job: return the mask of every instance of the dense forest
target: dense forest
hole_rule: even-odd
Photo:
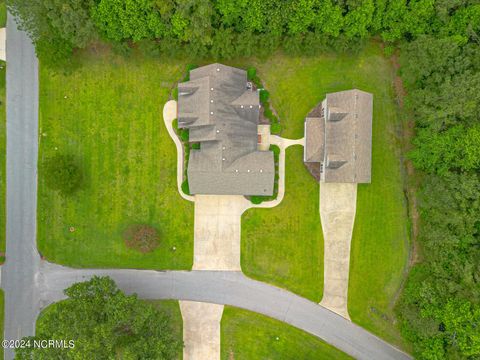
[[[420,173],[419,208],[421,217],[418,238],[421,262],[412,268],[397,308],[403,335],[413,344],[415,356],[422,359],[480,359],[480,1],[474,0],[189,0],[10,0],[10,11],[20,17],[22,25],[31,35],[36,45],[37,53],[43,64],[58,65],[68,60],[74,50],[84,48],[97,41],[110,42],[115,50],[126,53],[135,47],[151,55],[227,58],[253,55],[266,55],[280,48],[287,53],[311,55],[325,51],[352,51],[371,37],[381,38],[389,51],[400,48],[401,75],[406,89],[405,114],[415,119],[416,133],[413,140],[414,150],[408,155]]]

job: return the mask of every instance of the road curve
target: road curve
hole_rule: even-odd
[[[285,290],[248,278],[240,272],[222,271],[166,271],[132,270],[72,269],[44,262],[41,266],[41,298],[44,306],[64,298],[63,289],[76,282],[85,280],[94,275],[107,275],[113,278],[122,289],[128,293],[137,293],[141,298],[152,299],[169,299],[188,300],[230,305],[263,314],[287,323],[313,334],[355,358],[368,360],[375,359],[396,360],[411,359],[408,355],[353,323],[319,305]]]

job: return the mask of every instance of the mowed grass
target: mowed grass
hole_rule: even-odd
[[[176,149],[166,130],[162,117],[163,106],[175,81],[183,75],[185,64],[149,59],[134,54],[126,59],[106,52],[102,55],[79,54],[77,58],[81,65],[68,73],[55,73],[44,67],[40,68],[40,132],[38,207],[38,244],[40,253],[52,262],[78,267],[111,267],[165,269],[190,269],[193,261],[193,205],[179,197],[176,182]],[[72,196],[64,197],[45,185],[44,160],[56,154],[74,155],[84,174],[83,188]],[[160,246],[151,253],[143,254],[126,247],[122,235],[128,225],[141,223],[153,226],[160,232]]]
[[[6,66],[4,61],[0,61],[0,252],[4,254],[6,245],[6,83],[5,79],[6,71]],[[3,254],[0,254],[0,263],[3,263],[4,259]]]
[[[277,207],[270,209],[252,209],[247,211],[242,218],[241,263],[244,273],[253,278],[286,288],[300,295],[317,302],[321,300],[323,285],[323,239],[321,226],[319,218],[319,186],[303,164],[303,147],[297,145],[286,149],[286,192],[283,200]]]
[[[372,184],[358,186],[357,212],[352,243],[349,290],[349,310],[352,320],[389,341],[402,345],[392,309],[402,282],[407,263],[409,243],[408,228],[408,219],[403,192],[399,141],[396,134],[399,124],[393,90],[393,70],[378,45],[371,43],[357,55],[327,55],[315,57],[290,57],[279,54],[263,62],[259,61],[253,63],[271,95],[271,102],[279,114],[284,130],[281,135],[288,138],[299,138],[303,136],[303,125],[306,114],[325,97],[326,93],[356,88],[370,92],[374,94]],[[252,209],[246,212],[243,218],[242,239],[242,267],[248,275],[286,288],[314,300],[319,300],[323,270],[323,244],[321,240],[318,207],[318,185],[308,185],[312,179],[308,172],[301,169],[303,165],[300,154],[287,152],[287,178],[285,199],[279,207],[269,210]]]
[[[4,27],[6,26],[7,18],[7,11],[6,4],[5,0],[0,0],[0,27]]]
[[[263,315],[241,309],[225,306],[221,322],[221,358],[225,360],[258,360],[263,359],[302,360],[317,360],[351,359],[349,356],[314,336],[287,324]]]

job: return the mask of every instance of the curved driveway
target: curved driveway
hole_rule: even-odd
[[[2,269],[2,287],[5,291],[5,339],[17,339],[34,333],[36,317],[41,308],[63,297],[62,290],[73,283],[95,275],[110,275],[125,292],[136,293],[145,298],[162,298],[199,301],[232,305],[261,313],[288,323],[313,334],[351,355],[360,359],[408,359],[408,356],[365,330],[322,307],[287,291],[248,278],[238,272],[194,271],[190,272],[130,270],[72,269],[41,261],[36,248],[36,220],[38,125],[38,67],[32,45],[24,33],[19,32],[9,16],[7,36],[7,136],[7,260]],[[13,358],[12,350],[6,349],[5,359]]]

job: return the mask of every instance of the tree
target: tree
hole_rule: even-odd
[[[69,155],[56,155],[46,159],[44,165],[45,183],[52,189],[58,191],[63,195],[68,196],[79,190],[82,184],[83,176],[81,169],[74,157]]]
[[[164,314],[150,305],[138,299],[136,295],[126,295],[118,289],[113,280],[107,277],[93,277],[91,280],[75,284],[64,291],[67,299],[48,307],[40,316],[38,321],[36,335],[24,340],[38,340],[63,339],[74,340],[74,348],[63,349],[30,347],[16,350],[16,359],[37,359],[41,360],[60,359],[92,359],[105,360],[114,358],[131,359],[175,359],[182,347],[181,340],[173,337],[170,325],[170,319]]]
[[[10,0],[8,4],[9,11],[16,16],[20,23],[20,27],[28,32],[37,46],[37,53],[41,59],[48,54],[47,64],[51,65],[58,61],[63,61],[70,55],[73,48],[83,48],[89,44],[96,36],[96,30],[93,22],[90,16],[90,0],[66,0],[62,1],[52,0]],[[43,51],[38,51],[38,46],[42,46]],[[51,52],[46,51],[47,47]]]
[[[155,228],[148,225],[142,224],[137,224],[129,226],[124,233],[124,237],[127,247],[132,248],[143,253],[147,253],[152,251],[159,246],[159,236],[158,232]]]

